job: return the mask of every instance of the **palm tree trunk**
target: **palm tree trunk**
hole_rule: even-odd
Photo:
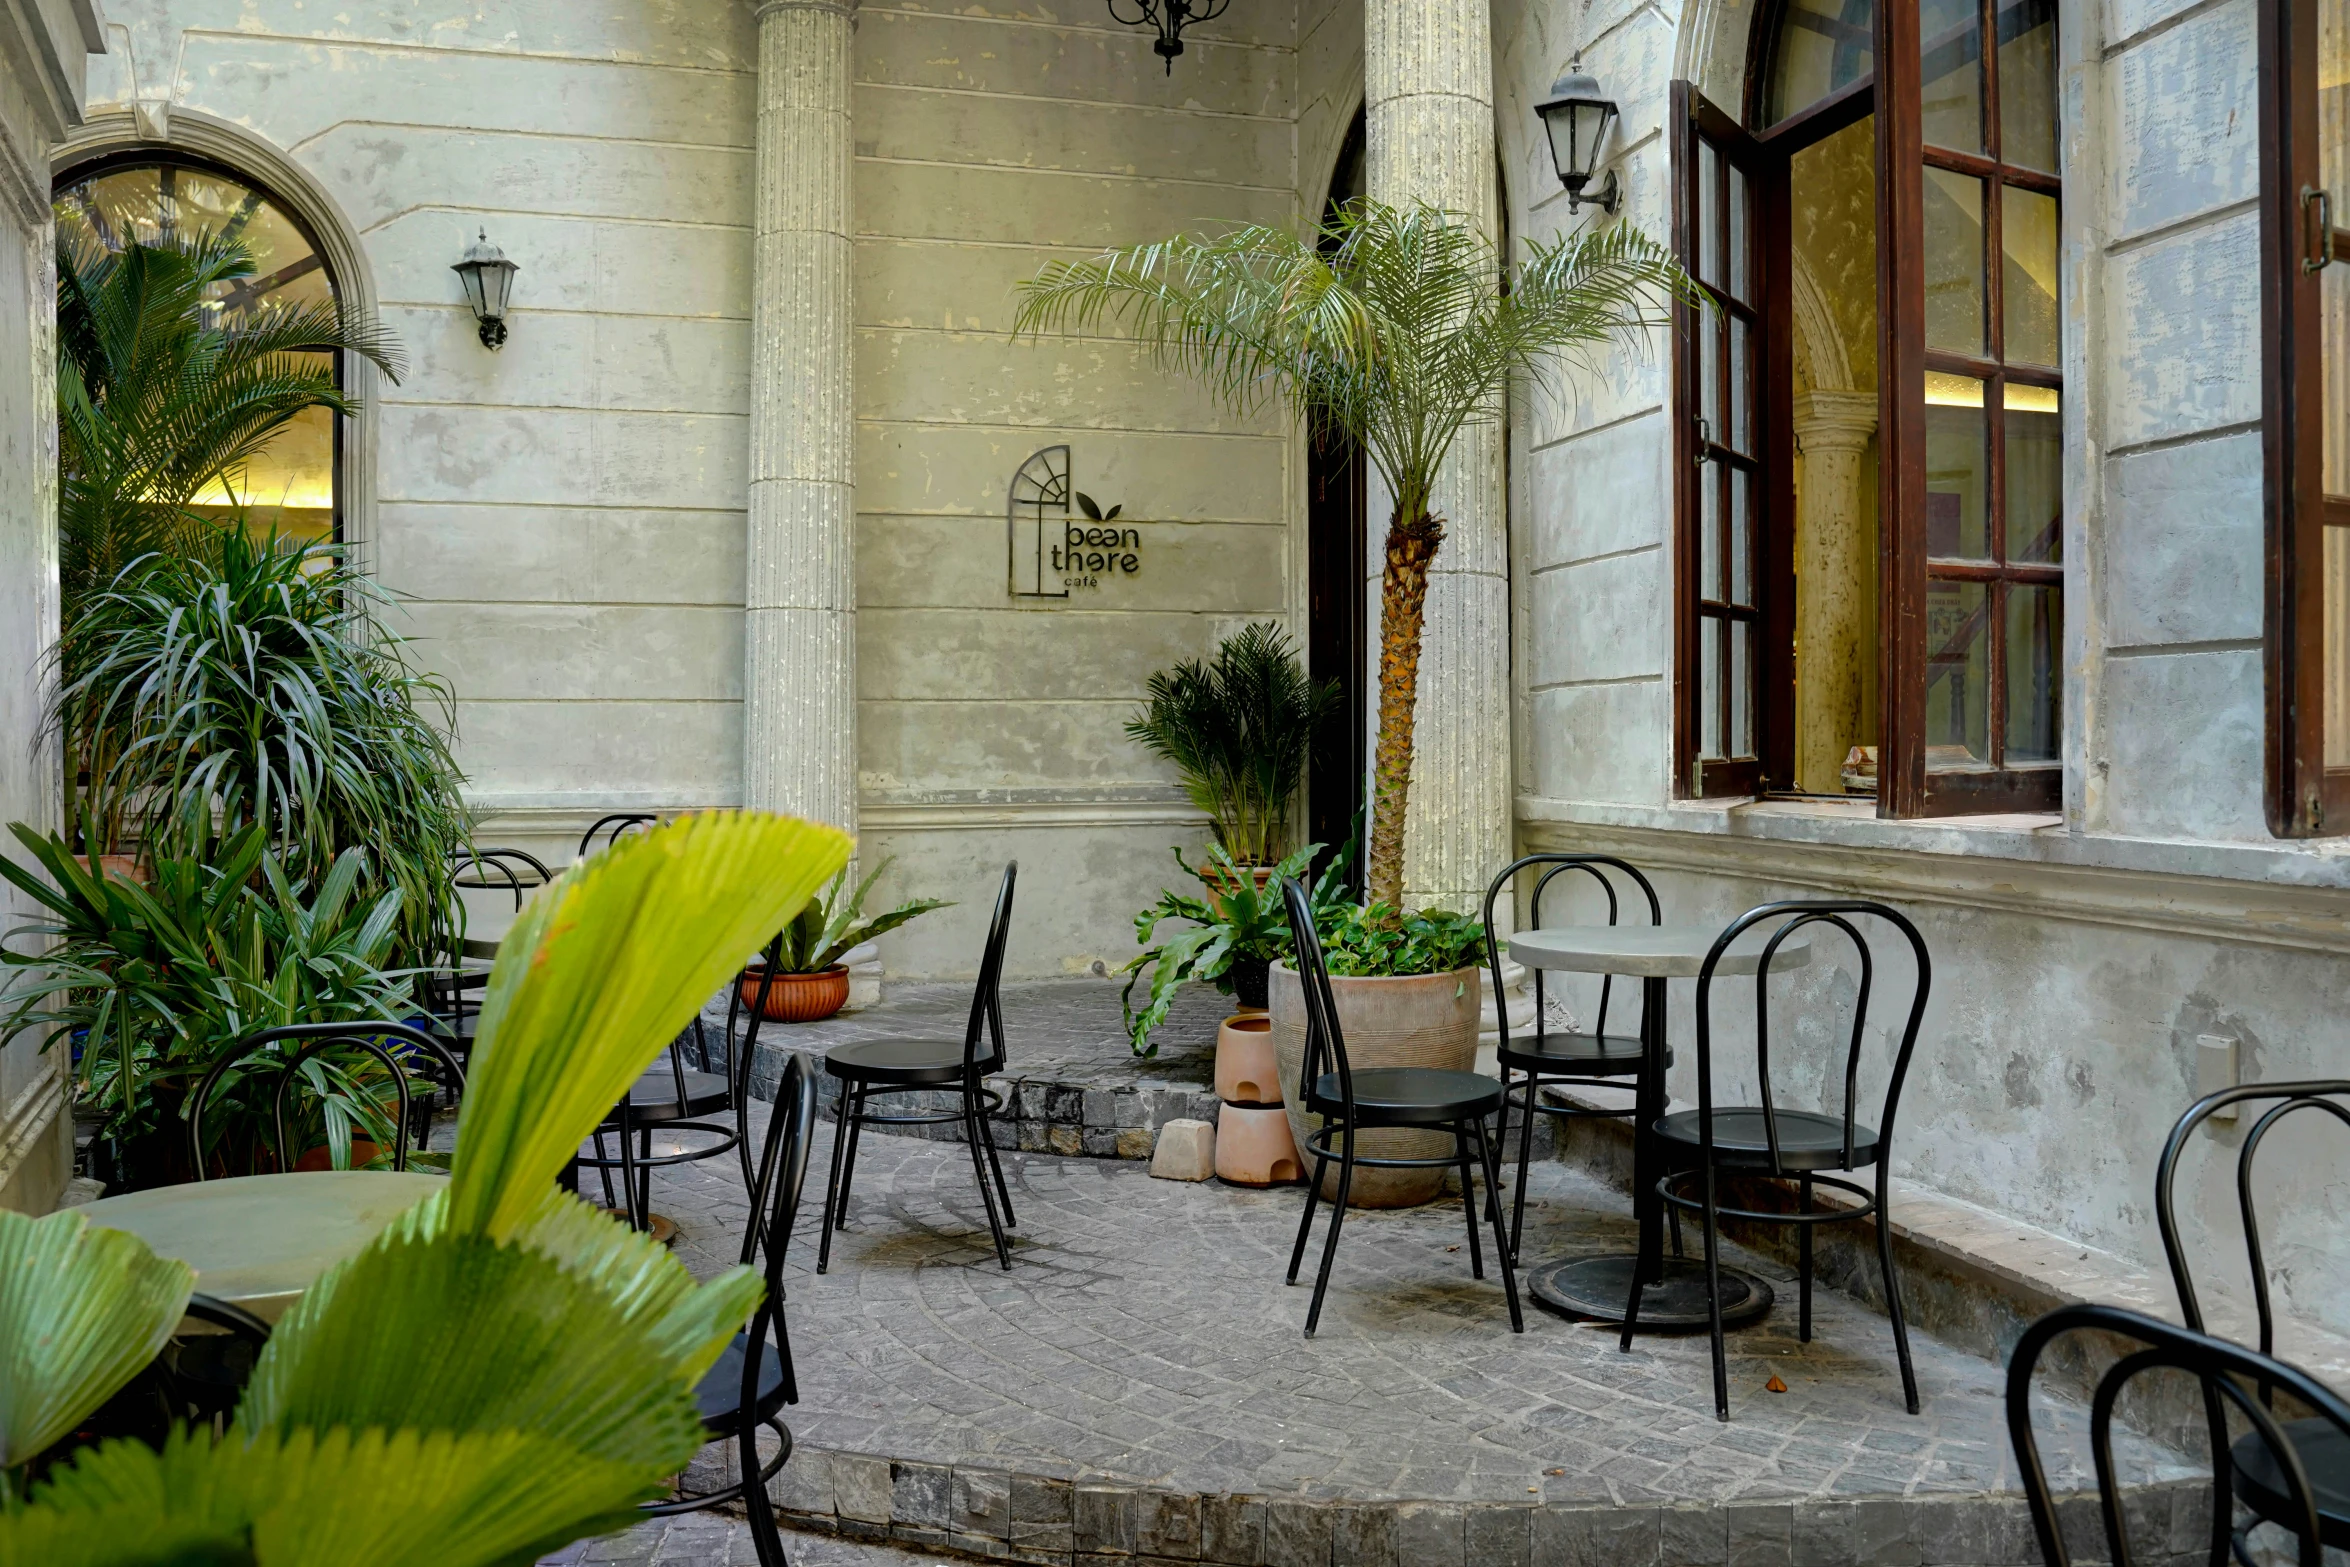
[[[1395,512],[1386,542],[1383,572],[1379,682],[1379,717],[1373,781],[1372,825],[1366,901],[1375,906],[1383,904],[1399,918],[1402,904],[1404,834],[1413,755],[1417,680],[1429,570],[1444,537],[1445,523],[1417,507]]]

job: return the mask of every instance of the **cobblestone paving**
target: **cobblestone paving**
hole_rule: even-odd
[[[1497,1280],[1472,1281],[1458,1206],[1349,1216],[1319,1338],[1301,1338],[1308,1289],[1280,1285],[1300,1195],[1156,1181],[1130,1163],[1025,1155],[1005,1161],[1021,1222],[1010,1274],[994,1266],[966,1153],[949,1145],[885,1135],[863,1139],[848,1229],[836,1238],[830,1275],[813,1274],[813,1232],[830,1145],[820,1134],[787,1287],[804,1399],[790,1417],[802,1448],[780,1483],[787,1507],[879,1522],[905,1516],[911,1485],[913,1513],[946,1534],[1004,1504],[954,1484],[949,1470],[970,1470],[1170,1492],[1381,1501],[1659,1506],[1862,1499],[2014,1492],[1996,1367],[1913,1334],[1924,1414],[1905,1413],[1886,1321],[1833,1290],[1816,1293],[1814,1342],[1798,1343],[1787,1271],[1748,1254],[1734,1260],[1782,1283],[1780,1310],[1730,1340],[1733,1422],[1714,1419],[1704,1336],[1645,1336],[1620,1355],[1613,1335],[1528,1310],[1528,1333],[1511,1336]],[[1631,1233],[1625,1199],[1559,1165],[1538,1166],[1526,1229],[1532,1258],[1623,1249]],[[745,1204],[731,1164],[714,1162],[662,1177],[655,1205],[681,1222],[680,1255],[703,1275],[733,1260]],[[2088,1476],[2078,1410],[2062,1409],[2043,1456],[2060,1491]],[[2129,1446],[2124,1465],[2151,1480],[2186,1473],[2161,1448]]]
[[[582,1542],[543,1560],[541,1567],[573,1567],[578,1564],[618,1567],[758,1567],[747,1523],[714,1514],[651,1521],[613,1537]],[[831,1536],[788,1531],[782,1536],[792,1567],[926,1567],[945,1558]]]

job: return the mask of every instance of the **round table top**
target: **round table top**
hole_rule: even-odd
[[[196,1289],[275,1322],[327,1268],[362,1249],[399,1214],[447,1183],[444,1176],[416,1172],[320,1171],[228,1178],[154,1189],[99,1200],[76,1209],[93,1225],[137,1234],[159,1255],[184,1261],[197,1271]]]
[[[1529,968],[1655,978],[1696,977],[1724,926],[1707,924],[1627,925],[1550,927],[1514,933],[1509,942],[1510,957]],[[1760,953],[1776,924],[1753,927],[1738,936],[1716,967],[1717,975],[1752,975]],[[1811,960],[1809,935],[1799,933],[1782,942],[1772,957],[1772,971],[1802,967]]]

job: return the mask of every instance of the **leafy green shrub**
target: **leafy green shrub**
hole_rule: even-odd
[[[886,858],[850,892],[845,869],[805,906],[780,935],[778,973],[815,974],[832,966],[854,948],[898,928],[925,913],[950,905],[948,900],[916,898],[869,920],[863,918],[863,901],[872,886],[893,861]]]

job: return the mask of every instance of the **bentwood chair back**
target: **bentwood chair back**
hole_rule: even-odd
[[[2146,1347],[2121,1355],[2102,1375],[2091,1399],[2090,1438],[2106,1551],[2094,1558],[2121,1567],[2176,1560],[2168,1538],[2135,1542],[2129,1536],[2129,1513],[2111,1443],[2114,1411],[2130,1382],[2149,1371],[2170,1370],[2199,1378],[2208,1398],[2231,1407],[2251,1429],[2235,1446],[2235,1468],[2260,1474],[2272,1500],[2261,1515],[2295,1535],[2299,1567],[2320,1567],[2329,1548],[2344,1544],[2326,1518],[2321,1478],[2311,1466],[2311,1439],[2321,1433],[2334,1443],[2350,1443],[2350,1405],[2315,1378],[2291,1365],[2241,1345],[2118,1307],[2084,1303],[2060,1308],[2029,1325],[2010,1358],[2005,1399],[2007,1423],[2043,1562],[2049,1567],[2069,1567],[2072,1560],[2030,1421],[2030,1384],[2038,1360],[2052,1341],[2066,1332],[2085,1331],[2134,1341]],[[2283,1422],[2248,1387],[2283,1391],[2313,1411],[2309,1419]],[[2228,1504],[2224,1482],[2213,1498],[2222,1538],[2214,1547],[2214,1567],[2227,1560]],[[2231,1467],[2225,1448],[2215,1450],[2215,1481]]]
[[[2255,1162],[2266,1140],[2280,1123],[2305,1111],[2350,1130],[2350,1079],[2241,1084],[2201,1098],[2183,1114],[2169,1135],[2158,1165],[2156,1200],[2158,1225],[2186,1327],[2201,1333],[2207,1326],[2176,1218],[2177,1171],[2194,1131],[2217,1115],[2250,1106],[2266,1106],[2242,1137],[2235,1154],[2237,1203],[2258,1323],[2258,1352],[2275,1354],[2275,1323],[2262,1229],[2256,1207]],[[2207,1381],[2204,1390],[2212,1452],[2231,1455],[2215,1472],[2213,1563],[2223,1562],[2231,1543],[2233,1499],[2240,1499],[2261,1519],[2292,1526],[2298,1510],[2284,1491],[2265,1442],[2256,1432],[2228,1444],[2222,1394]],[[2284,1426],[2315,1489],[2324,1544],[2350,1550],[2350,1439],[2323,1420],[2288,1420]],[[2261,1385],[2262,1404],[2273,1408],[2273,1386]]]
[[[353,1051],[384,1067],[397,1100],[397,1122],[394,1133],[393,1169],[406,1170],[413,1108],[409,1079],[411,1072],[434,1077],[454,1095],[462,1093],[463,1070],[442,1041],[414,1027],[393,1023],[356,1021],[302,1024],[266,1029],[245,1037],[216,1060],[190,1096],[188,1110],[190,1156],[197,1180],[207,1178],[208,1150],[204,1132],[206,1110],[217,1089],[234,1074],[277,1072],[272,1101],[273,1156],[279,1170],[291,1170],[300,1153],[288,1140],[287,1095],[297,1082],[311,1080],[302,1067],[323,1055]],[[267,1061],[247,1065],[264,1052],[270,1052]]]

